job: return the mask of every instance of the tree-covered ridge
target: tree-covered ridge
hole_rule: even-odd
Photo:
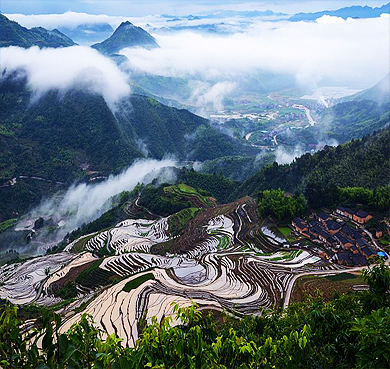
[[[32,46],[47,47],[65,47],[75,45],[75,43],[68,37],[56,29],[50,31],[40,27],[36,27],[29,29],[21,26],[16,22],[10,20],[2,14],[0,14],[0,47],[17,46],[28,48]]]
[[[119,26],[109,38],[102,42],[92,45],[91,47],[96,49],[102,53],[108,55],[116,54],[118,52],[122,49],[128,47],[141,47],[149,49],[155,48],[159,47],[156,41],[148,32],[144,30],[140,27],[135,26],[128,21],[127,21],[120,24]]]
[[[258,198],[259,208],[260,214],[264,217],[271,216],[277,220],[290,219],[296,216],[302,215],[306,207],[306,203],[305,199],[302,195],[294,197],[286,195],[282,190],[278,189],[279,190],[266,190],[258,193]]]
[[[308,153],[296,159],[291,164],[279,165],[276,162],[262,169],[242,184],[232,197],[236,198],[244,194],[251,194],[268,189],[280,189],[292,193],[298,191],[307,195],[307,190],[314,188],[327,189],[341,187],[363,187],[373,189],[379,187],[387,186],[390,182],[390,127],[385,129],[371,136],[367,136],[358,140],[353,140],[345,144],[334,147],[326,147],[322,150],[312,155]]]
[[[122,369],[151,367],[156,368],[381,368],[389,368],[390,315],[389,298],[390,272],[387,266],[379,264],[362,274],[369,285],[369,291],[348,295],[336,296],[329,302],[324,302],[321,296],[307,298],[304,302],[292,304],[284,311],[263,311],[259,317],[247,316],[239,320],[230,315],[201,313],[195,304],[188,308],[174,307],[175,326],[169,316],[159,321],[154,317],[150,324],[142,323],[142,332],[134,348],[124,348],[115,333],[102,340],[101,331],[94,328],[90,317],[83,315],[80,322],[74,325],[66,332],[60,332],[61,318],[49,310],[43,314],[42,329],[30,331],[32,336],[22,335],[22,326],[17,317],[17,307],[3,306],[0,318],[0,363],[5,368],[118,368]],[[38,341],[43,346],[38,350]]]

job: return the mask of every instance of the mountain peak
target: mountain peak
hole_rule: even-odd
[[[128,25],[133,26],[133,24],[129,21],[124,21],[126,22],[122,22],[117,29],[119,29],[124,26],[130,26]]]
[[[103,42],[92,45],[92,48],[94,48],[106,55],[112,55],[118,53],[121,49],[125,48],[140,47],[148,49],[158,48],[159,46],[154,38],[146,31],[140,27],[135,26],[130,21],[126,21],[121,23],[111,36]]]

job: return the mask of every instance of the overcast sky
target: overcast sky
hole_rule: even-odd
[[[130,16],[142,16],[152,14],[158,14],[167,13],[175,15],[181,15],[214,9],[257,10],[264,10],[269,9],[275,11],[282,11],[291,14],[302,11],[306,12],[313,11],[338,9],[342,7],[354,5],[368,5],[374,7],[381,6],[389,1],[363,0],[341,1],[335,0],[319,1],[315,0],[305,1],[295,1],[277,0],[271,1],[231,0],[216,0],[212,1],[194,0],[190,2],[173,0],[162,0],[158,1],[154,0],[93,0],[0,0],[0,12],[7,13],[36,14],[62,13],[67,11],[82,12],[93,14],[123,15]]]

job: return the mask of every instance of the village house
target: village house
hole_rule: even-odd
[[[382,237],[383,234],[382,231],[377,229],[376,231],[375,229],[375,237],[378,238]]]
[[[358,226],[349,226],[346,222],[339,218],[334,220],[330,215],[324,212],[320,212],[311,214],[309,222],[305,222],[302,218],[294,218],[292,222],[292,227],[296,232],[309,238],[313,241],[322,244],[321,257],[325,258],[325,254],[331,259],[339,264],[350,266],[356,266],[367,265],[367,259],[376,255],[370,245],[369,241],[366,237],[366,232]],[[362,220],[369,219],[369,214],[360,210],[355,213],[351,210],[347,208],[339,207],[337,213],[351,219],[355,216],[359,217],[359,224]]]
[[[309,237],[308,226],[301,218],[296,217],[296,218],[293,219],[292,224],[292,225],[295,230],[295,231],[308,237]]]
[[[352,247],[353,246],[353,242],[349,239],[345,237],[341,234],[336,234],[334,237],[339,243],[343,249],[348,249]]]
[[[342,265],[351,266],[365,266],[368,264],[365,256],[360,254],[355,254],[349,251],[341,251],[335,255],[335,260],[336,260],[338,264]]]
[[[340,224],[332,220],[327,220],[325,224],[328,231],[331,235],[333,235],[337,233],[342,227]]]
[[[325,225],[326,221],[328,221],[332,219],[330,215],[324,212],[319,212],[316,217],[321,223]]]
[[[374,217],[365,211],[360,209],[359,210],[355,212],[352,219],[360,224],[364,224],[368,222],[369,220],[373,218]]]
[[[362,254],[366,256],[368,258],[373,257],[377,254],[368,246],[361,248],[361,250]]]
[[[341,215],[350,219],[353,219],[354,211],[350,210],[352,209],[341,207],[342,206],[338,207],[337,206],[336,213],[339,215]]]

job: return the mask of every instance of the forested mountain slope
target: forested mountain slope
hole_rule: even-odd
[[[232,152],[239,154],[253,149],[246,148],[233,139],[210,127],[208,121],[185,110],[168,107],[150,98],[138,95],[131,95],[122,101],[115,112],[110,109],[103,98],[99,95],[75,89],[66,92],[50,91],[35,101],[24,79],[17,79],[12,76],[0,79],[0,219],[5,219],[11,216],[15,211],[19,214],[41,198],[40,189],[44,187],[43,193],[49,194],[47,187],[51,187],[49,181],[62,183],[66,187],[77,179],[87,179],[92,176],[105,175],[119,172],[130,165],[135,159],[146,156],[159,159],[167,155],[173,155],[182,160],[204,160],[226,155]],[[26,178],[19,180],[20,176],[43,178],[47,182],[34,180],[34,185]],[[16,185],[10,185],[13,178],[17,179]]]
[[[240,188],[234,193],[233,197],[237,198],[246,194],[253,194],[261,190],[272,188],[280,188],[286,191],[293,192],[297,191],[304,192],[311,190],[318,190],[317,196],[321,197],[332,191],[336,186],[340,187],[357,186],[372,188],[388,185],[390,181],[390,128],[388,127],[371,136],[366,136],[362,139],[354,140],[336,147],[326,147],[313,155],[308,153],[296,159],[291,164],[281,165],[275,163],[262,169],[242,184]]]
[[[75,45],[72,39],[71,39],[56,29],[50,31],[40,27],[36,27],[29,29],[23,27],[16,22],[10,20],[2,14],[0,14],[0,47],[17,46],[28,48],[32,46],[47,47],[65,47]]]

